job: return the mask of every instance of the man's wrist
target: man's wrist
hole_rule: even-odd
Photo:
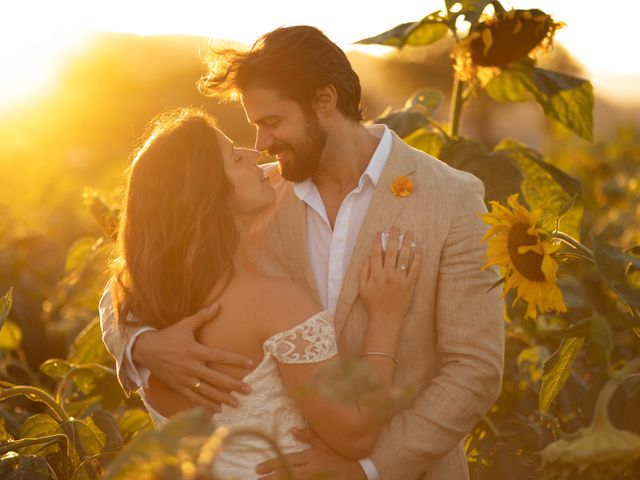
[[[144,366],[144,362],[145,342],[152,337],[151,333],[155,332],[155,329],[146,329],[140,332],[133,341],[131,348],[131,358],[134,368],[139,368],[140,366]]]
[[[140,336],[150,331],[155,331],[154,328],[146,326],[139,329],[132,334],[126,347],[125,352],[126,361],[124,363],[124,370],[126,377],[134,383],[136,388],[142,388],[147,386],[150,373],[148,369],[144,367],[143,360],[141,362],[139,352],[134,358],[134,350],[139,346],[138,341]]]

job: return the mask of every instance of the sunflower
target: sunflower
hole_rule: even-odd
[[[500,265],[505,278],[504,294],[515,288],[517,292],[513,305],[521,298],[528,303],[526,317],[535,318],[538,311],[544,312],[553,310],[562,312],[566,311],[562,293],[556,282],[558,264],[553,254],[560,248],[560,244],[551,242],[548,232],[537,226],[541,214],[539,210],[530,212],[518,202],[518,193],[509,197],[507,201],[510,208],[506,207],[495,201],[490,202],[492,211],[482,215],[483,220],[490,225],[482,240],[488,242],[488,263],[481,268],[486,268],[492,265]]]
[[[465,39],[457,43],[454,50],[456,73],[461,80],[473,82],[477,78],[481,85],[486,85],[490,79],[499,73],[501,68],[529,57],[534,57],[540,51],[550,51],[555,31],[565,25],[561,22],[555,22],[552,17],[537,9],[515,10],[499,12],[493,15],[483,15],[480,22],[474,25]]]

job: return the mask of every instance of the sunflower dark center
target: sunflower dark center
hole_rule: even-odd
[[[536,281],[541,282],[546,280],[541,268],[543,259],[543,255],[530,251],[522,254],[518,252],[518,247],[525,246],[534,245],[539,242],[537,237],[526,232],[530,226],[524,222],[514,223],[509,232],[508,241],[508,250],[511,260],[518,272],[531,281]]]

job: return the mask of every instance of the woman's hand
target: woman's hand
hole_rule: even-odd
[[[412,236],[410,232],[405,233],[400,250],[398,248],[399,229],[395,226],[390,229],[386,251],[382,251],[382,243],[381,234],[377,234],[374,238],[373,253],[366,258],[361,272],[359,286],[359,294],[363,302],[369,318],[369,322],[377,322],[401,324],[410,307],[422,258],[422,248],[416,248],[412,260],[411,255]]]
[[[132,359],[135,364],[143,366],[170,388],[180,393],[193,402],[214,411],[220,411],[220,404],[224,403],[233,407],[237,406],[237,400],[226,391],[238,391],[245,394],[249,392],[249,386],[244,382],[217,370],[216,365],[235,365],[249,369],[253,367],[251,359],[243,355],[203,345],[196,340],[195,332],[202,326],[213,319],[219,311],[219,304],[212,304],[164,329],[145,332],[136,338],[132,351]]]

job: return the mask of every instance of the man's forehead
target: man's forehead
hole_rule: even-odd
[[[251,87],[243,91],[241,100],[246,114],[249,121],[253,123],[260,121],[262,117],[273,115],[282,115],[290,112],[293,108],[297,107],[297,102],[286,98],[276,89],[264,87]]]

